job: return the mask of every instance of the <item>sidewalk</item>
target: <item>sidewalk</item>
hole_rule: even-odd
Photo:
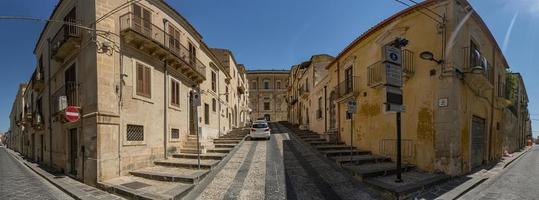
[[[38,164],[30,162],[22,158],[20,154],[10,149],[5,149],[17,160],[29,168],[34,172],[45,179],[52,184],[67,194],[75,199],[82,200],[108,200],[110,199],[115,200],[124,199],[120,197],[87,185],[64,175],[55,175],[48,172],[38,166]]]
[[[444,191],[444,188],[439,188],[439,191],[446,192],[434,199],[439,200],[452,200],[457,199],[473,189],[488,179],[494,177],[504,170],[508,166],[525,154],[532,148],[530,147],[525,147],[522,151],[513,153],[506,157],[504,156],[501,161],[496,164],[495,166],[488,170],[482,170],[472,174],[467,175],[463,177],[456,178],[454,181],[457,182],[462,182],[459,185],[448,191]],[[454,185],[454,184],[449,183],[449,186]]]

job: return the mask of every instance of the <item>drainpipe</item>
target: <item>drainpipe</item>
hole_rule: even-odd
[[[51,93],[51,47],[51,43],[50,38],[47,39],[48,47],[48,77],[47,75],[48,92],[49,106],[48,104],[49,110],[49,128],[48,126],[49,132],[49,155],[50,167],[53,168],[53,163],[52,144],[52,112]]]
[[[218,108],[217,112],[218,116],[218,138],[222,137],[221,136],[221,110],[220,87],[220,78],[219,71],[217,71],[216,79],[217,89],[217,100]]]
[[[487,162],[488,163],[489,163],[491,155],[492,145],[492,138],[494,115],[494,107],[496,87],[493,88],[491,95],[492,99],[491,101],[491,105],[490,128],[488,140]],[[493,64],[492,71],[493,69],[492,77],[495,81],[496,79],[496,69],[496,54],[494,49],[492,50],[493,54]],[[502,80],[498,80],[498,82],[500,81]]]
[[[167,128],[168,124],[167,117],[167,92],[167,76],[168,78],[167,64],[165,60],[164,63],[164,101],[163,99],[164,105],[164,120],[163,125],[164,123],[163,131],[164,141],[163,139],[164,151],[164,158],[167,159]],[[166,30],[166,24],[168,21],[169,20],[163,19],[163,27],[164,38],[163,44],[167,44],[166,41],[166,33],[164,30]]]
[[[326,135],[327,133],[327,111],[326,113],[327,105],[327,86],[328,85],[324,86],[324,111],[323,109],[324,113],[324,128]]]

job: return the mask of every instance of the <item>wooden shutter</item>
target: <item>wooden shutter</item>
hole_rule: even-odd
[[[144,69],[144,95],[149,98],[151,97],[151,72],[149,67],[143,67]]]
[[[144,92],[144,86],[143,67],[142,65],[137,63],[136,68],[136,91],[137,95],[141,95],[142,96]]]

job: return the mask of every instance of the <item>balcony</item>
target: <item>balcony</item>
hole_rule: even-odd
[[[403,51],[402,49],[402,64],[403,76],[410,78],[415,72],[414,65],[414,54],[412,51],[404,49]]]
[[[359,93],[360,84],[360,80],[358,76],[353,76],[351,79],[340,82],[334,89],[336,97],[336,99],[342,99],[351,96],[357,96]]]
[[[42,130],[43,128],[43,122],[42,115],[40,113],[36,112],[33,113],[33,118],[32,127],[35,129]]]
[[[53,112],[51,113],[57,113],[61,112],[68,106],[80,106],[79,102],[79,98],[78,91],[79,84],[75,82],[67,82],[65,85],[60,88],[52,95],[53,102]]]
[[[367,84],[369,87],[373,87],[382,86],[384,83],[385,85],[385,70],[384,66],[382,62],[379,61],[367,67],[367,72],[368,80]]]
[[[43,90],[45,86],[44,79],[44,73],[39,71],[33,74],[32,81],[33,86],[32,87],[36,92],[41,93]]]
[[[462,50],[462,58],[463,58],[462,62],[461,72],[465,73],[464,80],[474,89],[478,91],[483,91],[493,89],[494,81],[494,76],[492,68],[486,58],[479,51],[469,52],[472,50],[468,47],[464,47]],[[473,73],[471,69],[479,67],[483,68],[483,73]]]
[[[301,88],[300,86],[299,93],[300,97],[304,98],[308,98],[308,97],[310,93],[309,89],[307,87],[303,86]]]
[[[240,84],[237,86],[238,93],[240,94],[244,94],[246,89],[245,90],[245,86]]]
[[[59,62],[63,62],[64,59],[75,51],[79,49],[81,44],[81,33],[80,28],[69,24],[63,24],[59,30],[53,38],[51,42],[51,54],[53,59]],[[74,20],[69,20],[68,22],[79,24],[81,22]]]
[[[295,105],[298,101],[298,99],[296,98],[291,97],[290,101],[290,105]]]
[[[157,26],[131,13],[127,13],[120,17],[120,25],[121,35],[125,42],[133,47],[142,51],[151,56],[157,57],[159,60],[164,61],[169,65],[173,67],[188,78],[200,84],[206,79],[206,66],[183,45],[173,39],[173,37]]]

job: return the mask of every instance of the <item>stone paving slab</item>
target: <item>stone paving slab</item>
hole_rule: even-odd
[[[11,150],[6,149],[8,152],[33,171],[61,190],[66,193],[70,196],[75,199],[82,200],[91,200],[110,199],[115,200],[124,199],[120,197],[90,186],[73,179],[67,176],[61,175],[56,175],[42,169],[36,164],[22,159],[18,154]]]
[[[393,193],[397,196],[402,196],[407,193],[419,190],[423,188],[429,187],[433,185],[449,179],[449,176],[441,174],[437,174],[421,172],[417,171],[412,171],[408,172],[401,173],[403,182],[395,182],[396,175],[384,176],[374,177],[365,179],[364,182],[381,188],[389,191]]]
[[[102,182],[103,186],[110,190],[113,190],[127,196],[131,198],[139,198],[162,199],[170,199],[180,197],[193,187],[193,184],[188,184],[176,182],[157,181],[139,177],[133,176],[124,176],[115,178]]]
[[[153,166],[155,167],[150,167],[130,172],[132,175],[160,181],[182,182],[191,184],[196,183],[206,175],[210,170],[205,170],[191,169],[171,167],[159,166]]]

